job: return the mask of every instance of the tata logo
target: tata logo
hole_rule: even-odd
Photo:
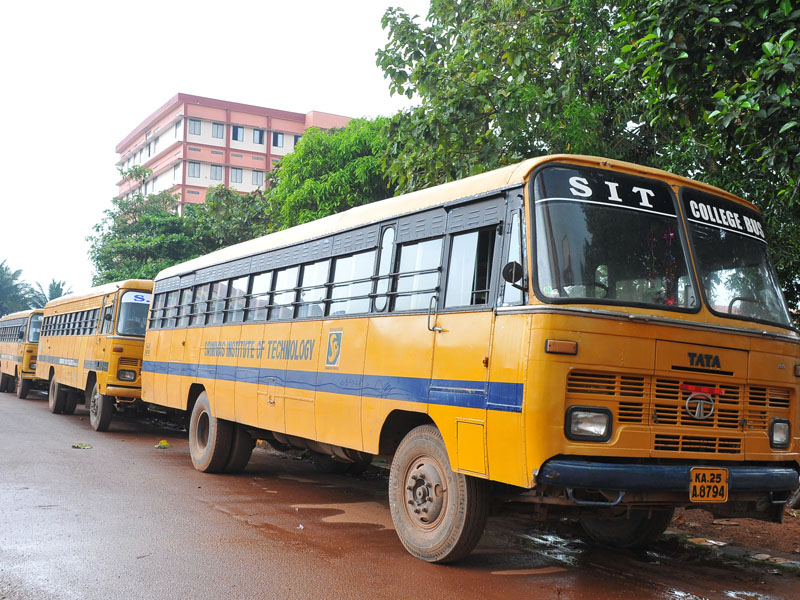
[[[710,368],[717,369],[721,369],[721,363],[718,355],[695,353],[689,352],[688,354],[690,366]]]
[[[688,397],[685,404],[685,409],[690,416],[697,420],[705,420],[713,415],[715,408],[715,401],[713,397],[706,393],[700,392],[695,392]]]
[[[341,331],[330,331],[328,338],[328,345],[326,357],[326,367],[338,367],[340,361],[343,332]]]

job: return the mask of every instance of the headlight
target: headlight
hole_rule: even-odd
[[[613,417],[611,411],[605,408],[596,407],[573,406],[568,408],[565,421],[565,434],[568,439],[586,441],[607,441],[611,438]]]
[[[785,449],[789,447],[791,440],[791,428],[789,420],[775,418],[771,420],[769,431],[770,444],[773,449]]]
[[[29,364],[30,369],[35,370],[36,368],[37,363],[36,360],[32,360]]]
[[[122,381],[136,381],[136,371],[130,370],[119,370],[118,373],[117,378]]]

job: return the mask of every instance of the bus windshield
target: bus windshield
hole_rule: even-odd
[[[136,336],[143,337],[145,334],[147,319],[151,298],[151,293],[142,291],[125,291],[121,297],[119,315],[117,323],[117,333],[120,335]]]
[[[695,253],[700,282],[710,309],[718,315],[773,323],[786,327],[791,326],[791,320],[769,257],[762,224],[758,213],[728,200],[686,188],[682,193],[691,239]]]
[[[43,313],[37,313],[32,315],[30,319],[30,323],[28,333],[28,342],[33,343],[38,343],[40,335],[42,323]]]
[[[680,231],[675,203],[668,186],[658,181],[623,174],[577,167],[557,166],[541,169],[534,181],[538,290],[544,300],[554,302],[576,301],[656,307],[673,310],[696,310],[699,306],[690,275]]]

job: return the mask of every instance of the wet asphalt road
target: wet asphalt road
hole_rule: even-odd
[[[122,599],[399,598],[548,598],[600,600],[606,598],[800,598],[800,577],[790,573],[772,573],[771,568],[730,561],[686,548],[673,539],[661,542],[648,552],[622,552],[584,544],[571,526],[541,527],[521,517],[493,517],[478,549],[454,567],[429,565],[407,555],[393,532],[386,496],[386,479],[377,468],[360,477],[318,474],[309,462],[258,448],[243,475],[230,476],[201,474],[191,467],[186,433],[141,419],[115,419],[108,434],[93,432],[82,407],[72,416],[50,415],[45,396],[33,392],[27,401],[0,393],[0,600]],[[153,447],[164,438],[172,447],[162,450]],[[92,449],[72,449],[77,442],[91,444]]]

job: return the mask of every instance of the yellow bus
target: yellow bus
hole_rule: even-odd
[[[392,456],[388,502],[399,539],[412,555],[430,562],[454,561],[470,552],[482,534],[491,502],[526,509],[539,518],[574,516],[592,538],[620,546],[642,545],[663,533],[676,507],[703,507],[721,515],[780,520],[789,491],[798,486],[797,410],[800,345],[768,256],[761,219],[753,205],[724,191],[657,170],[600,158],[560,155],[534,159],[466,179],[360,207],[218,251],[167,269],[157,276],[144,348],[143,401],[188,413],[191,459],[198,470],[233,472],[247,464],[255,437],[310,450],[342,463],[359,463],[377,455]]]
[[[92,428],[98,431],[107,431],[114,411],[121,411],[136,404],[141,398],[141,371],[142,351],[153,282],[148,280],[129,280],[97,286],[85,293],[68,295],[49,302],[45,307],[36,375],[49,383],[49,408],[52,413],[73,414],[78,404],[85,404],[88,409]]]
[[[13,313],[0,318],[0,392],[15,392],[19,398],[24,399],[32,387],[38,387],[42,385],[35,375],[38,345],[43,312],[40,308]]]

